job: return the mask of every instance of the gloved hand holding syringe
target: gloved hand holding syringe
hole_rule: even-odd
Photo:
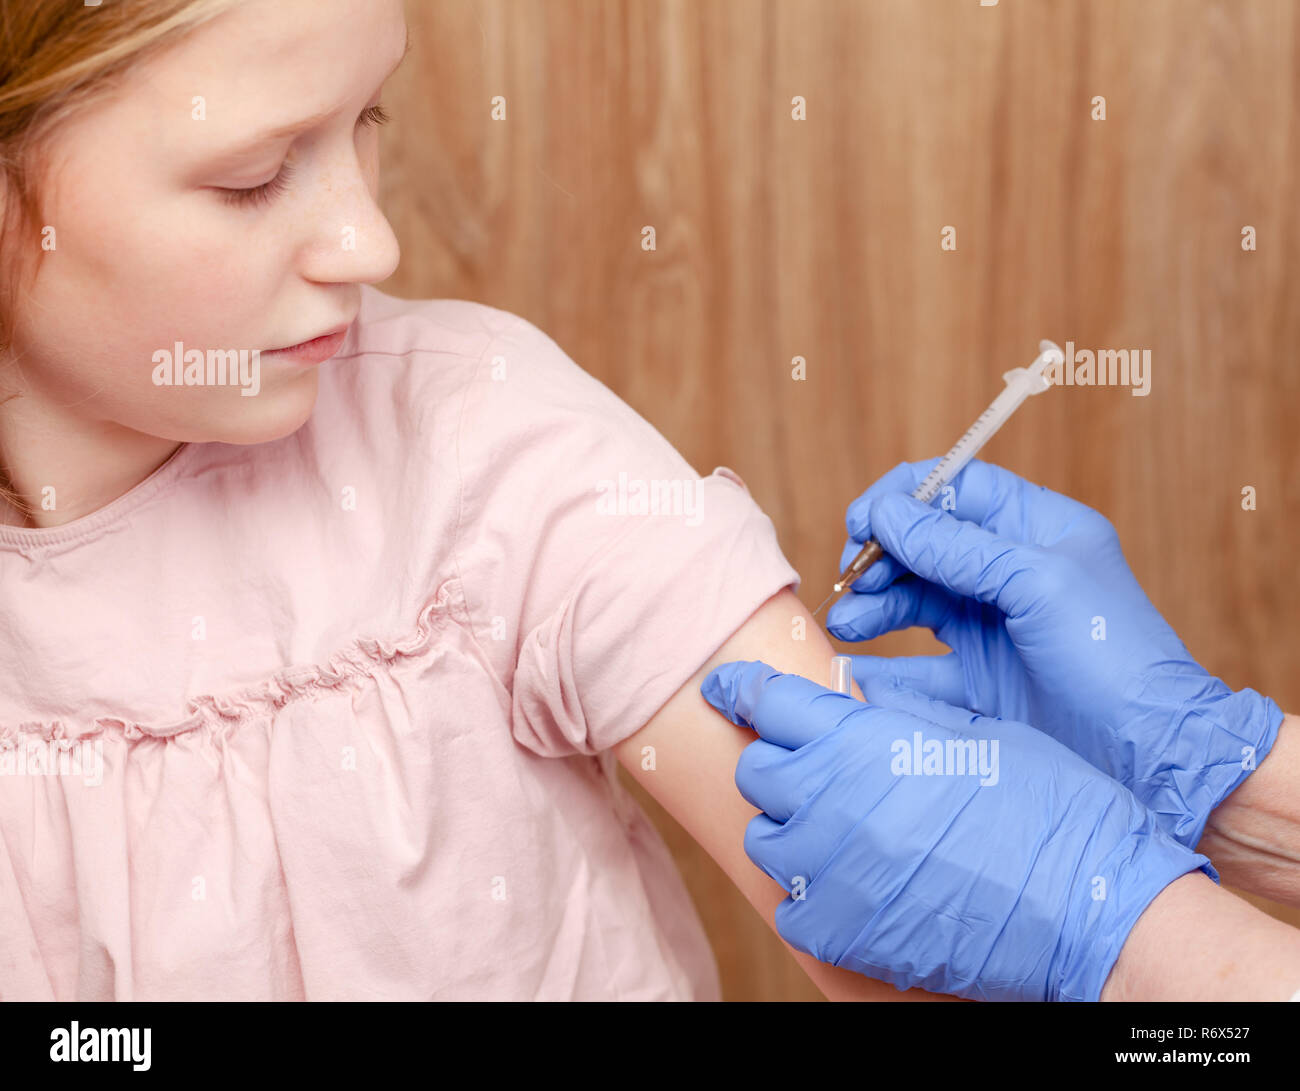
[[[1027,367],[1018,367],[1004,373],[1005,388],[925,478],[912,494],[915,499],[928,504],[950,483],[1029,396],[1040,393],[1053,384],[1044,373],[1048,367],[1064,363],[1064,355],[1059,347],[1050,340],[1041,340],[1039,356]],[[868,540],[834,585],[832,593],[813,612],[814,617],[838,594],[847,588],[884,554],[881,544],[873,538]]]
[[[775,911],[778,934],[798,950],[882,980],[975,999],[1100,999],[1111,985],[1120,949],[1145,970],[1151,954],[1127,935],[1156,899],[1217,896],[1193,871],[1219,877],[1198,846],[1211,816],[1265,762],[1284,783],[1293,773],[1270,757],[1285,717],[1277,703],[1252,689],[1234,690],[1197,663],[1142,589],[1124,559],[1116,529],[1099,511],[973,456],[1025,398],[1046,388],[1060,349],[1045,340],[1032,366],[1007,373],[1007,389],[944,458],[895,465],[849,505],[838,590],[850,590],[826,618],[830,636],[857,643],[914,627],[928,628],[950,651],[939,655],[834,657],[830,689],[760,662],[725,662],[706,676],[700,692],[724,717],[759,734],[736,763],[736,787],[759,811],[746,830],[745,853],[791,895]],[[1291,968],[1254,994],[1274,999],[1295,991]],[[931,504],[947,483],[958,485],[952,504]],[[916,927],[917,906],[943,909]],[[849,701],[855,681],[866,701]]]

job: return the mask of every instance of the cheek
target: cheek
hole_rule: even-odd
[[[171,224],[152,222],[127,243],[130,255],[123,279],[140,298],[147,300],[174,323],[195,331],[190,335],[196,339],[201,331],[227,331],[219,343],[229,339],[232,331],[256,338],[262,331],[268,302],[274,298],[276,283],[276,253],[273,224],[254,234],[238,216],[204,207],[201,198],[195,211]]]
[[[129,203],[121,193],[112,198],[92,190],[79,192],[54,219],[56,249],[48,254],[34,288],[42,309],[49,315],[77,315],[76,322],[60,324],[93,336],[96,343],[116,348],[115,358],[124,362],[128,349],[168,345],[175,340],[223,344],[233,335],[257,337],[260,323],[249,321],[263,315],[269,295],[267,249],[248,245],[245,228],[218,208],[206,209],[201,196],[140,208]]]
[[[109,420],[139,432],[180,441],[264,442],[291,433],[306,420],[315,404],[317,369],[261,367],[259,394],[244,397],[238,387],[171,387],[154,384],[155,353],[175,348],[260,348],[267,336],[267,306],[275,296],[269,248],[248,246],[244,229],[231,230],[229,217],[199,213],[169,219],[164,213],[111,215],[82,201],[75,214],[62,214],[56,224],[55,249],[47,253],[34,283],[29,304],[21,308],[14,338],[24,357],[24,375],[35,390],[98,420]]]
[[[263,316],[280,267],[279,233],[275,215],[247,213],[225,206],[214,192],[196,191],[177,197],[131,201],[124,192],[109,200],[98,194],[84,196],[74,211],[75,238],[69,245],[65,263],[84,289],[92,283],[130,308],[138,304],[186,327],[217,311],[224,314],[226,324],[244,331],[244,319]],[[257,336],[256,326],[246,333]]]

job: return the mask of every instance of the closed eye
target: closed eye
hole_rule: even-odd
[[[266,205],[287,189],[289,180],[293,174],[293,165],[285,159],[276,175],[267,182],[253,187],[243,188],[216,187],[220,193],[224,202],[232,206],[243,207]],[[357,121],[358,126],[372,127],[387,123],[391,118],[380,103],[363,110]]]
[[[253,206],[267,204],[287,188],[288,181],[292,176],[294,167],[287,159],[281,166],[275,177],[267,182],[254,187],[244,188],[217,188],[224,202],[233,206]]]

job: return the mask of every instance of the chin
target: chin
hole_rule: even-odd
[[[233,410],[227,409],[213,422],[216,426],[202,440],[244,445],[270,442],[292,434],[308,421],[315,406],[317,394],[317,374],[314,368],[309,374],[309,381],[297,382],[277,390],[262,389],[257,396],[236,396],[238,404]]]

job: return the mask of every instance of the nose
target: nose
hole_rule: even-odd
[[[377,166],[360,163],[354,151],[347,158],[334,161],[327,169],[317,188],[319,200],[309,211],[313,237],[303,251],[302,273],[307,279],[322,283],[374,283],[384,280],[394,272],[400,259],[400,247],[391,226],[376,203]]]

